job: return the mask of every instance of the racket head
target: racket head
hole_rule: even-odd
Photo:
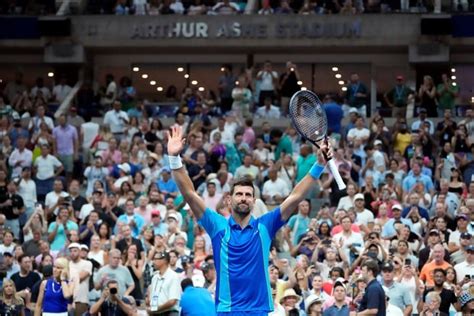
[[[295,93],[292,97],[289,104],[289,115],[294,127],[301,136],[315,145],[319,142],[326,138],[327,130],[327,116],[322,103],[318,97],[314,92],[307,90],[302,90]]]

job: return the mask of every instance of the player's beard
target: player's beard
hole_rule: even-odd
[[[244,217],[248,215],[251,211],[250,207],[251,206],[246,203],[235,203],[232,208],[233,212],[242,217]]]

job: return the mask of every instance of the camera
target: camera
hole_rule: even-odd
[[[118,291],[117,288],[113,287],[115,288],[110,288],[110,294],[115,295],[119,292]]]

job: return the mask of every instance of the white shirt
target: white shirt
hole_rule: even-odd
[[[49,208],[50,208],[58,202],[59,197],[66,197],[70,195],[67,192],[63,191],[59,194],[53,191],[52,191],[48,193],[45,198],[45,206]],[[53,211],[54,215],[58,215],[59,207],[56,207]]]
[[[34,165],[37,169],[36,177],[40,180],[46,180],[51,178],[54,177],[55,173],[55,169],[61,167],[62,163],[54,156],[49,154],[45,157],[41,156],[37,157],[34,163]]]
[[[69,274],[74,282],[74,286],[73,301],[75,302],[79,302],[88,304],[89,302],[88,296],[89,290],[89,280],[92,273],[92,263],[87,260],[81,259],[76,263],[71,260],[69,263]],[[88,272],[89,276],[80,283],[79,275],[82,270]]]
[[[275,79],[278,79],[278,73],[275,71],[271,71],[271,73],[266,71],[259,71],[257,75],[257,77],[261,77],[260,82],[260,91],[273,91],[274,89],[274,85],[273,83]]]
[[[271,104],[270,109],[266,110],[268,109],[264,106],[259,107],[256,112],[256,116],[260,118],[269,119],[279,119],[280,117],[280,109],[277,107]]]
[[[353,128],[349,130],[347,137],[350,138],[355,138],[364,139],[369,137],[370,136],[370,132],[369,129],[365,128],[360,129],[356,128]]]
[[[24,203],[27,208],[31,208],[35,206],[36,201],[37,202],[36,184],[33,180],[29,179],[27,182],[25,179],[21,179],[21,180],[19,184],[18,193],[23,199]]]
[[[181,291],[180,280],[179,275],[170,268],[168,268],[162,277],[158,271],[152,278],[151,284],[149,288],[150,292],[150,307],[151,311],[157,311],[158,307],[163,304],[170,300],[177,300],[177,303],[171,308],[167,311],[179,311],[179,302],[181,295]]]
[[[346,210],[346,211],[350,209],[350,208],[354,206],[353,198],[352,198],[349,196],[345,196],[340,199],[338,204],[337,206],[337,210],[342,209]]]
[[[39,131],[40,127],[40,125],[43,121],[48,127],[50,131],[51,130],[52,131],[54,127],[54,123],[52,119],[51,118],[47,116],[43,116],[43,118],[39,118],[38,116],[34,116],[30,121],[28,127],[29,130],[33,129],[34,133],[35,132]]]
[[[88,203],[83,205],[80,210],[79,216],[78,216],[80,220],[82,220],[86,218],[91,212],[93,209],[94,211],[94,206],[92,204]]]
[[[105,113],[103,124],[109,125],[110,129],[112,133],[123,133],[125,130],[128,120],[129,122],[129,117],[125,111],[119,111],[111,110]]]
[[[363,225],[362,224],[366,226],[371,222],[373,223],[374,221],[374,216],[372,212],[366,209],[363,210],[365,211],[360,212],[356,212],[356,224],[361,225]]]
[[[25,148],[21,152],[17,147],[11,154],[8,161],[10,166],[13,168],[12,173],[12,178],[15,178],[21,176],[22,168],[25,167],[30,167],[32,162],[32,153],[29,149]],[[21,162],[18,166],[15,166],[18,161],[22,161]]]
[[[44,86],[40,88],[39,88],[36,86],[35,86],[31,89],[31,93],[30,93],[33,98],[37,96],[38,91],[42,91],[43,97],[45,97],[47,101],[48,100],[51,98],[51,94],[50,89]]]
[[[343,231],[341,231],[341,232],[335,235],[334,234],[333,240],[335,240],[337,244],[342,238],[343,242],[343,251],[344,251],[347,258],[350,258],[350,245],[354,244],[354,248],[358,250],[359,252],[363,250],[364,243],[362,235],[359,233],[353,232],[348,236],[345,235]]]
[[[460,263],[455,265],[454,268],[456,272],[457,278],[457,282],[461,282],[464,279],[465,275],[470,275],[470,276],[474,275],[474,263],[469,264],[467,261],[464,261]]]
[[[86,122],[81,125],[82,134],[83,136],[83,140],[82,147],[85,148],[89,149],[99,132],[99,124],[92,122]]]
[[[244,166],[246,165],[242,165],[238,167],[235,172],[235,176],[236,178],[240,178],[245,176],[247,175],[251,175],[253,179],[257,179],[256,178],[259,173],[259,170],[257,166],[251,165],[248,167]]]
[[[71,91],[73,89],[68,85],[56,85],[53,89],[53,94],[58,102],[63,102],[64,100]]]
[[[178,0],[177,0],[171,4],[170,7],[176,14],[183,14],[185,10],[183,4]]]
[[[213,137],[216,132],[219,132],[221,135],[221,143],[224,144],[230,144],[234,143],[233,134],[228,130],[224,129],[224,131],[221,131],[217,128],[213,130],[212,129],[209,140],[213,141]]]
[[[384,172],[386,168],[385,161],[385,159],[383,153],[378,150],[374,150],[372,157],[374,161],[375,165],[375,168],[380,172]]]
[[[265,201],[268,203],[273,201],[273,196],[278,195],[283,198],[288,196],[290,192],[286,183],[286,182],[279,178],[278,177],[275,181],[269,180],[267,180],[264,184],[262,192],[262,195],[269,195],[270,197],[270,202],[269,200]]]
[[[404,316],[404,314],[402,310],[398,307],[392,304],[388,304],[386,308],[386,315],[395,316]]]
[[[112,96],[111,98],[105,97],[104,98],[101,102],[103,104],[112,104],[115,100],[117,96],[117,86],[115,82],[113,81],[111,81],[108,85],[106,91],[106,96],[110,94],[112,94]]]
[[[461,233],[457,228],[455,231],[451,232],[451,234],[449,236],[449,243],[453,243],[459,247],[460,245],[460,239]]]
[[[434,128],[434,124],[431,120],[425,119],[423,122],[419,119],[412,123],[411,130],[419,130],[421,126],[422,128],[422,123],[427,122],[428,122],[430,127],[429,128],[429,134],[432,135],[433,135],[435,131]]]

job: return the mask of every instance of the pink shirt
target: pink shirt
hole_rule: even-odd
[[[251,149],[252,148],[253,148],[255,140],[255,133],[252,127],[246,127],[243,136],[243,142],[247,143]]]

